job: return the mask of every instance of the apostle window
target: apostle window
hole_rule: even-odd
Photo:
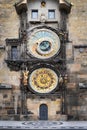
[[[38,17],[38,10],[32,10],[31,14],[32,12],[31,17],[33,19],[37,19]]]
[[[55,10],[48,10],[48,19],[55,19]]]

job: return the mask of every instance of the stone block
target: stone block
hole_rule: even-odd
[[[61,115],[60,120],[61,121],[67,121],[67,115]]]
[[[77,78],[78,77],[80,79],[85,79],[83,80],[87,79],[87,74],[78,74]]]
[[[15,111],[11,109],[9,110],[7,110],[7,114],[15,114]]]
[[[68,83],[67,85],[67,89],[75,89],[76,87],[76,83]]]
[[[74,64],[70,64],[68,65],[68,69],[69,69],[71,73],[79,72],[81,69],[81,64],[80,64],[72,63]]]
[[[15,115],[14,118],[14,120],[19,121],[20,120],[20,116],[19,115]]]

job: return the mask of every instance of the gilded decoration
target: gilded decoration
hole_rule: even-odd
[[[27,70],[23,72],[23,83],[24,85],[28,85],[28,78],[29,70],[28,72]]]
[[[55,89],[57,87],[58,81],[58,77],[56,73],[52,70],[48,68],[40,68],[35,70],[31,73],[30,77],[30,81],[29,81],[31,88],[35,91],[39,93],[48,93]]]

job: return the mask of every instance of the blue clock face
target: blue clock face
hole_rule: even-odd
[[[49,51],[51,49],[51,45],[50,45],[49,41],[42,41],[39,46],[41,47],[39,48],[43,51]]]
[[[35,30],[32,34],[31,32],[31,36],[30,34],[28,38],[27,48],[28,52],[33,56],[40,59],[47,59],[53,57],[57,52],[58,54],[58,52],[60,48],[60,41],[58,35],[52,31],[47,29],[38,29],[40,30]]]

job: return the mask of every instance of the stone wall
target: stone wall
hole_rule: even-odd
[[[79,83],[83,83],[87,82],[87,46],[86,48],[87,42],[87,37],[86,39],[87,31],[87,11],[86,6],[87,8],[87,4],[86,0],[68,0],[73,3],[73,5],[71,11],[71,12],[68,17],[68,23],[67,25],[69,33],[69,43],[67,43],[67,52],[66,50],[67,56],[67,67],[69,74],[69,81],[67,89],[68,91],[68,99],[72,101],[71,99],[73,99],[74,103],[71,103],[71,105],[68,101],[69,108],[68,113],[68,114],[71,113],[71,115],[77,115],[72,119],[75,120],[75,118],[76,118],[80,120],[87,120],[86,112],[87,110],[87,93],[85,89],[83,90],[79,89]],[[79,45],[81,46],[76,48],[75,46],[79,46]],[[75,100],[74,97],[75,97],[77,99]],[[82,101],[82,97],[84,97],[83,99]],[[77,100],[76,104],[75,102],[75,101]],[[71,112],[69,112],[70,111],[71,109]]]
[[[14,106],[14,98],[15,94],[20,93],[20,87],[19,89],[20,80],[19,82],[20,77],[20,73],[18,72],[10,71],[10,70],[7,66],[6,61],[5,63],[6,53],[7,53],[6,50],[0,50],[0,83],[4,83],[10,85],[12,85],[12,89],[7,90],[3,89],[4,90],[0,89],[0,119],[13,119],[13,117],[11,117],[11,113],[13,115],[15,113]],[[19,24],[19,18],[15,10],[14,4],[16,4],[14,3],[19,1],[17,0],[0,0],[0,45],[6,46],[5,45],[5,39],[8,38],[18,38]],[[8,115],[9,113],[9,117]]]
[[[6,46],[5,45],[5,40],[8,38],[18,38],[19,32],[18,33],[19,29],[19,18],[15,10],[14,4],[19,1],[17,0],[0,0],[0,45]],[[7,53],[5,49],[5,52],[4,50],[0,50],[0,83],[4,83],[11,84],[18,86],[19,86],[19,80],[17,80],[21,77],[16,75],[20,75],[19,74],[14,72],[10,72],[10,71],[5,62],[6,54]]]
[[[17,1],[18,3],[18,0],[0,0],[0,45],[1,45],[5,43],[5,39],[8,38],[14,38],[12,37],[17,38],[18,36],[19,22],[19,18],[17,14],[16,13],[14,5]]]
[[[33,120],[38,120],[40,117],[40,105],[42,104],[46,104],[48,108],[48,119],[51,120],[60,120],[60,114],[57,114],[61,112],[61,99],[60,98],[55,100],[49,99],[41,99],[36,97],[35,99],[27,99],[27,107],[29,112],[30,110],[33,114],[31,116]]]

